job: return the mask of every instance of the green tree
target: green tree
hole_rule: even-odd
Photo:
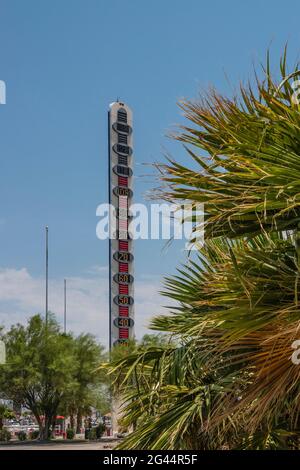
[[[62,405],[71,415],[76,416],[76,432],[79,433],[82,426],[82,419],[84,415],[89,415],[92,407],[99,409],[103,413],[107,412],[109,405],[107,388],[106,384],[107,380],[104,376],[103,372],[96,371],[99,363],[105,359],[104,348],[98,344],[93,336],[89,334],[83,334],[74,339],[74,368],[73,373],[74,385],[64,397],[64,405]],[[75,427],[75,418],[72,425]]]
[[[41,439],[48,439],[51,435],[51,430],[54,424],[58,409],[64,396],[74,385],[74,347],[72,337],[60,333],[59,326],[54,317],[50,315],[47,327],[40,315],[35,315],[28,322],[26,326],[18,325],[11,327],[4,337],[7,353],[7,363],[0,368],[0,391],[6,398],[26,407],[32,411],[39,425]]]
[[[109,368],[119,392],[124,397],[125,411],[123,420],[128,426],[137,422],[137,428],[121,443],[120,448],[168,449],[175,448],[214,449],[223,448],[278,449],[296,447],[299,434],[299,416],[300,368],[291,362],[292,344],[298,337],[300,316],[299,299],[299,239],[300,205],[299,192],[300,170],[300,109],[289,79],[300,74],[296,69],[291,75],[286,72],[286,52],[280,64],[281,77],[277,83],[271,76],[269,59],[264,70],[265,78],[256,80],[256,87],[241,87],[240,94],[232,99],[221,96],[214,90],[201,100],[194,102],[185,101],[180,104],[189,122],[175,138],[183,143],[194,164],[192,169],[172,160],[160,167],[162,180],[169,186],[159,195],[176,204],[188,203],[196,211],[198,202],[204,204],[205,245],[178,272],[176,276],[166,279],[165,294],[179,303],[170,313],[153,319],[152,328],[169,334],[171,342],[137,351],[112,363]]]

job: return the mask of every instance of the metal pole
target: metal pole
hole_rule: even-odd
[[[65,278],[64,281],[64,332],[66,335],[67,327],[67,309],[66,296],[67,286],[67,282]]]
[[[46,233],[46,294],[45,311],[45,315],[46,327],[48,324],[48,226],[45,227]]]
[[[110,235],[108,240],[109,246],[108,254],[109,258],[109,358],[111,357],[112,345],[112,308],[111,304],[112,300],[112,293],[111,295],[112,287],[112,281],[111,276],[112,278],[111,263],[111,238]],[[111,153],[110,130],[110,109],[108,112],[108,196],[109,204],[111,204]],[[111,226],[111,214],[109,214],[109,231]]]

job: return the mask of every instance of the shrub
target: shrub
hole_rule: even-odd
[[[4,442],[10,441],[11,437],[11,433],[6,429],[2,429],[1,431],[0,429],[0,441],[6,441]]]
[[[102,423],[101,423],[97,425],[97,427],[85,430],[85,438],[91,440],[96,440],[101,438],[105,430],[106,429],[104,424]]]
[[[18,431],[17,437],[18,435],[18,439],[19,441],[23,441],[27,440],[27,435],[25,431],[20,431],[19,433]]]
[[[67,429],[66,433],[67,439],[71,440],[74,439],[75,433],[74,429],[70,428],[68,429]]]
[[[30,435],[30,439],[33,440],[37,439],[39,436],[39,430],[35,430],[31,431]]]
[[[99,423],[97,427],[96,428],[96,435],[97,439],[100,439],[104,433],[106,428],[104,424],[103,423]]]
[[[96,428],[91,428],[88,433],[87,436],[88,439],[91,440],[96,440],[97,438],[96,432]]]

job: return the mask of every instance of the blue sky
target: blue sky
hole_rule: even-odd
[[[70,280],[70,329],[94,332],[104,342],[106,335],[107,305],[107,244],[96,239],[96,206],[107,200],[107,110],[109,103],[119,97],[132,107],[134,114],[135,161],[136,165],[135,200],[142,203],[145,191],[157,186],[153,178],[142,176],[151,171],[142,164],[162,160],[166,149],[179,160],[186,162],[187,158],[180,146],[165,137],[168,131],[183,119],[176,103],[183,97],[193,98],[202,90],[213,84],[222,92],[231,94],[240,81],[245,81],[252,72],[253,64],[264,60],[266,48],[270,47],[275,65],[286,41],[289,41],[289,56],[292,63],[299,57],[300,47],[299,23],[300,5],[296,0],[285,4],[272,0],[245,2],[234,0],[205,2],[198,0],[154,0],[150,2],[143,0],[0,0],[0,80],[5,80],[7,88],[7,104],[0,107],[0,149],[1,161],[0,184],[0,323],[10,324],[43,309],[44,225],[50,226],[50,307],[60,318],[63,306],[62,285],[64,276]],[[142,335],[149,315],[162,311],[160,305],[166,303],[157,294],[161,277],[174,272],[177,265],[184,260],[183,241],[163,251],[164,241],[138,241],[136,245],[137,315],[137,334]]]

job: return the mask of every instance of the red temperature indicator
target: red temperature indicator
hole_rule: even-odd
[[[129,307],[123,306],[119,306],[119,316],[122,317],[128,317],[129,315]]]
[[[126,328],[120,328],[119,331],[119,338],[122,339],[128,339],[129,337],[129,330]]]
[[[129,247],[128,241],[119,241],[119,251],[128,251],[128,247]]]
[[[122,285],[124,284],[120,284],[119,287],[119,294],[124,294],[128,295],[129,291],[128,285],[126,284]]]
[[[128,263],[119,263],[119,272],[122,273],[128,273]]]

